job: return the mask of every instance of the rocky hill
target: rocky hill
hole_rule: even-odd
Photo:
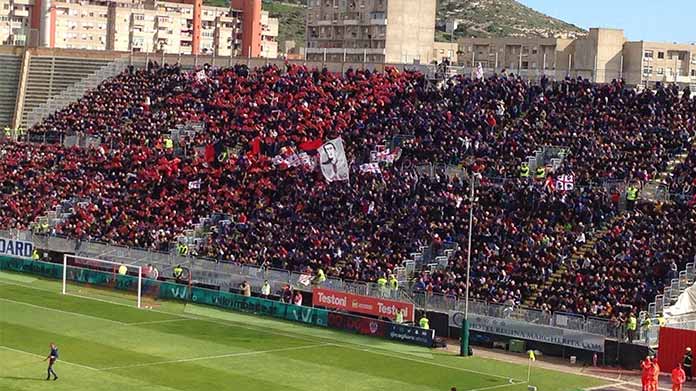
[[[439,0],[437,16],[438,24],[438,38],[449,40],[449,34],[443,34],[446,20],[455,20],[459,23],[454,37],[495,37],[518,36],[569,37],[584,35],[586,31],[576,26],[536,11],[514,0]]]
[[[571,37],[586,34],[585,30],[573,25],[546,15],[523,5],[514,0],[438,0],[437,20],[438,28],[435,39],[447,41],[451,39],[450,35],[444,32],[446,20],[458,20],[458,26],[454,38],[470,37],[539,36],[567,36]],[[263,8],[269,11],[270,15],[280,19],[278,43],[282,46],[285,40],[295,40],[299,46],[303,46],[305,30],[305,12],[306,0],[263,0]],[[207,4],[216,5],[225,5],[228,0],[205,0]]]

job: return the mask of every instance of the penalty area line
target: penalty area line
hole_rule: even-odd
[[[28,355],[44,359],[45,356],[40,355],[22,350],[9,347],[8,346],[0,345],[0,349],[4,349],[5,350]],[[70,362],[60,359],[56,363],[62,363],[73,366],[85,369],[94,371],[98,371],[99,369],[84,365]]]

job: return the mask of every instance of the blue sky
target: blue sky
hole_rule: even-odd
[[[624,29],[627,39],[632,40],[658,41],[686,43],[696,42],[696,0],[664,0],[660,1],[636,0],[517,0],[536,10],[557,18],[574,24],[586,29],[590,27],[599,27],[620,28]]]

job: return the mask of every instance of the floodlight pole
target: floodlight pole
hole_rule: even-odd
[[[469,306],[470,267],[471,265],[472,238],[473,224],[473,217],[475,186],[475,177],[472,169],[469,180],[470,193],[469,200],[469,224],[468,241],[467,262],[466,275],[465,298],[465,305],[464,318],[461,329],[460,346],[460,356],[469,356],[469,322],[468,318]]]

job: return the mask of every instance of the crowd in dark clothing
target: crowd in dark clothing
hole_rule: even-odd
[[[602,184],[606,180],[645,182],[656,177],[675,154],[687,150],[696,130],[696,103],[672,88],[637,93],[617,81],[603,86],[578,79],[532,83],[510,74],[481,80],[457,76],[438,85],[413,72],[352,70],[343,75],[298,66],[250,68],[205,68],[187,73],[175,66],[150,64],[147,69],[129,69],[31,129],[30,135],[86,134],[100,137],[102,145],[94,150],[22,143],[7,143],[0,147],[0,183],[6,208],[0,209],[0,226],[26,228],[40,216],[66,199],[77,199],[73,213],[53,228],[56,234],[148,249],[165,250],[186,230],[213,213],[225,215],[232,223],[212,226],[210,234],[193,253],[218,260],[298,270],[321,269],[329,276],[370,282],[391,273],[423,245],[438,251],[446,241],[460,244],[443,270],[418,272],[413,289],[456,297],[464,293],[469,208],[468,179],[439,172],[424,176],[416,167],[428,164],[449,164],[479,177],[474,217],[471,283],[472,297],[495,302],[523,302],[574,254],[587,238],[619,212],[617,202]],[[569,275],[577,284],[554,285],[538,297],[537,307],[610,317],[620,303],[641,308],[663,287],[667,276],[660,271],[676,257],[643,252],[626,261],[622,242],[603,237],[592,256]],[[305,151],[313,156],[323,141],[341,136],[351,168],[350,182],[327,183],[317,169],[273,165],[272,157]],[[683,213],[692,213],[687,204],[671,212],[651,213],[646,205],[618,219],[613,231],[650,230],[652,237],[670,238],[674,229],[688,228]],[[559,146],[569,151],[556,173],[546,172],[542,180],[520,176],[520,164],[543,146]],[[362,173],[358,168],[379,145],[387,145],[395,138],[403,138],[397,163],[380,165],[381,173]],[[171,127],[191,122],[204,123],[205,131],[173,141],[177,149],[165,145]],[[570,192],[552,191],[545,177],[573,173],[576,187]],[[690,181],[694,158],[676,170],[679,184]],[[659,253],[691,250],[671,250],[661,241]],[[640,235],[637,231],[630,238],[638,244]],[[216,159],[223,148],[229,155]]]
[[[673,171],[665,180],[667,186],[667,190],[670,194],[672,198],[682,202],[686,202],[692,206],[696,205],[696,146],[692,145],[689,149],[686,157],[683,162],[676,165]]]
[[[687,205],[676,203],[650,203],[646,202],[620,216],[608,229],[593,248],[573,263],[569,263],[570,272],[542,293],[537,300],[537,305],[548,304],[551,308],[595,316],[610,316],[616,314],[616,307],[620,304],[624,309],[632,307],[643,309],[662,291],[666,281],[677,278],[679,270],[684,270],[686,263],[696,261],[696,210]]]

